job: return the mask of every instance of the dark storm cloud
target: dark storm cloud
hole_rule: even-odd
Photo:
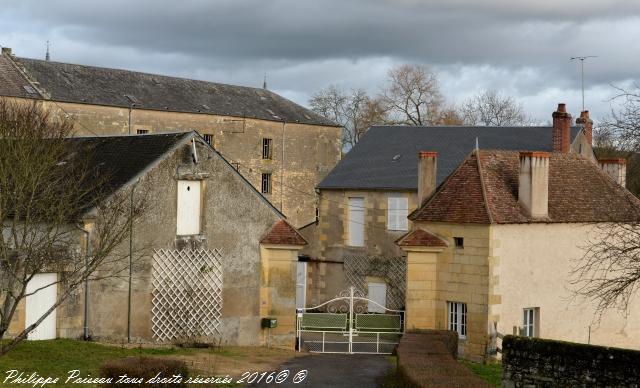
[[[483,0],[447,0],[431,1],[409,0],[332,0],[310,1],[293,0],[149,1],[43,1],[27,0],[0,9],[0,44],[24,43],[24,49],[13,47],[22,55],[41,56],[43,40],[54,40],[54,57],[63,60],[159,72],[231,82],[256,84],[264,71],[268,71],[273,84],[287,95],[304,100],[316,89],[331,83],[341,82],[373,90],[383,77],[387,67],[399,62],[417,62],[434,66],[456,89],[446,91],[455,97],[473,93],[479,84],[504,89],[517,96],[530,97],[544,94],[547,89],[575,89],[578,75],[576,64],[569,61],[570,56],[596,54],[600,57],[588,65],[590,83],[595,87],[635,78],[640,67],[640,44],[635,37],[640,35],[640,2],[607,0],[527,1]],[[459,83],[471,74],[485,79]]]

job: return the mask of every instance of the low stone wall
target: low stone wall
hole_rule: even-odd
[[[441,330],[424,331],[406,333],[402,338],[397,350],[398,362],[398,373],[405,387],[428,387],[432,388],[471,387],[477,388],[490,387],[487,383],[457,361],[458,336],[456,332]]]
[[[640,351],[589,345],[558,341],[524,337],[506,336],[502,343],[503,387],[507,388],[526,387],[568,387],[572,386],[589,387],[640,387]]]

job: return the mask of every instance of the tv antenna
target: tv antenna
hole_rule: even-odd
[[[577,56],[575,57],[571,57],[570,60],[579,60],[581,64],[581,81],[582,101],[582,111],[586,110],[585,109],[584,85],[584,61],[589,58],[597,58],[597,56]]]

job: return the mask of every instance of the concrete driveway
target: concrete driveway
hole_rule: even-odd
[[[273,383],[269,384],[262,383],[254,386],[261,387],[277,386],[282,387],[298,387],[302,386],[313,387],[340,388],[365,387],[378,387],[384,377],[391,367],[388,357],[384,355],[364,355],[358,354],[354,355],[338,354],[310,354],[310,355],[294,358],[282,365],[279,370],[288,369],[291,374],[284,383],[280,384]],[[299,383],[293,383],[293,378],[300,370],[307,370],[307,377]]]

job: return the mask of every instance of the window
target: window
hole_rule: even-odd
[[[539,308],[527,308],[523,309],[523,330],[522,335],[529,337],[538,337],[539,315]]]
[[[211,134],[203,134],[203,138],[207,144],[208,143],[209,145],[213,145],[213,135]]]
[[[394,231],[408,231],[408,222],[407,218],[408,214],[408,198],[404,197],[392,196],[388,196],[388,203],[387,214],[388,216],[387,229]]]
[[[456,248],[464,248],[464,238],[460,237],[454,237],[454,244]]]
[[[348,197],[348,204],[349,209],[348,216],[348,246],[358,246],[356,247],[364,246],[364,198],[360,197]]]
[[[466,338],[467,330],[467,307],[466,303],[458,302],[447,302],[448,308],[448,329],[457,332],[460,338]]]
[[[196,235],[200,233],[201,195],[201,181],[187,180],[178,180],[177,210],[177,235]]]
[[[148,134],[149,132],[149,130],[143,129],[137,129],[137,134]]]
[[[263,138],[262,159],[272,159],[272,139],[267,138]]]
[[[262,173],[261,186],[261,192],[264,194],[269,194],[272,192],[272,188],[271,173]]]

